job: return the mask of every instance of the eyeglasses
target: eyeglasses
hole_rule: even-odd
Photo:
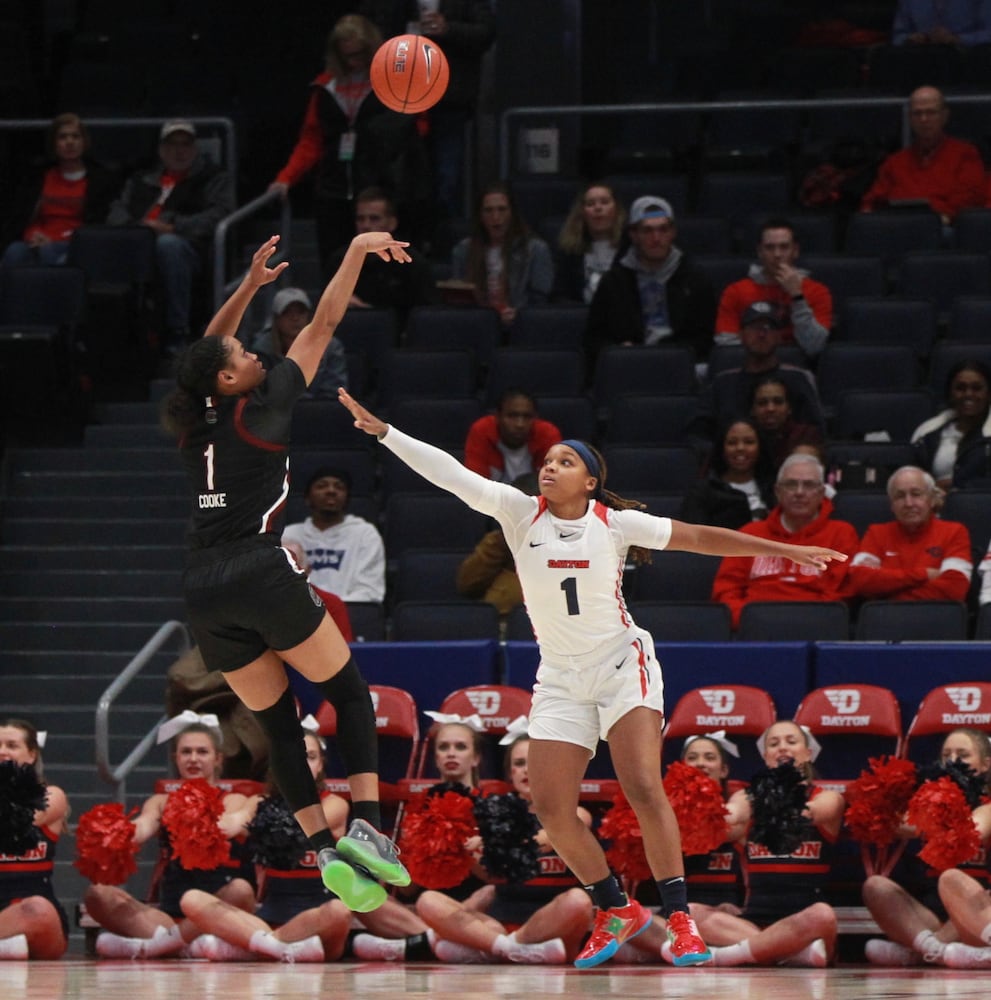
[[[803,490],[807,492],[814,492],[823,489],[823,483],[818,481],[786,479],[778,482],[778,487],[787,492],[794,493]]]

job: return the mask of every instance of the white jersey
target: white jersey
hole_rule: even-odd
[[[308,516],[305,521],[286,526],[282,536],[282,541],[297,541],[303,548],[310,566],[309,581],[316,587],[331,592],[346,602],[382,602],[385,594],[385,558],[383,541],[374,525],[358,516],[347,514],[341,523],[326,529],[319,529]]]
[[[632,510],[617,511],[591,500],[583,518],[563,521],[550,513],[543,497],[530,497],[511,486],[490,481],[468,470],[449,454],[390,428],[382,442],[421,475],[460,497],[470,506],[497,519],[514,556],[527,608],[544,661],[564,666],[594,665],[629,640],[633,625],[622,595],[622,573],[628,549],[634,545],[652,549],[665,549],[671,538],[671,520]]]

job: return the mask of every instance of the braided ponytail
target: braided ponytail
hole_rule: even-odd
[[[177,387],[163,399],[161,410],[161,422],[166,431],[176,437],[180,437],[201,422],[216,423],[214,399],[217,393],[217,374],[228,362],[230,351],[223,338],[218,336],[208,336],[200,339],[188,347],[179,358],[176,374]]]

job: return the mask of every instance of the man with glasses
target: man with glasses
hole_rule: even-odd
[[[847,573],[850,596],[868,599],[908,601],[913,600],[966,601],[973,572],[972,552],[969,531],[964,524],[935,517],[943,497],[930,474],[915,466],[902,466],[890,476],[886,488],[895,520],[869,526]]]
[[[858,550],[858,536],[852,525],[832,518],[833,505],[824,493],[824,469],[817,459],[807,454],[792,454],[785,459],[778,473],[775,488],[777,503],[766,519],[745,524],[740,530],[745,533],[795,544],[824,545],[852,556]],[[834,601],[844,599],[848,563],[834,562],[821,571],[804,568],[787,559],[762,556],[723,558],[713,583],[712,599],[726,604],[731,611],[734,630],[738,625],[744,604],[755,601]]]
[[[913,91],[909,98],[909,121],[912,137],[910,145],[891,154],[881,164],[874,182],[862,199],[860,210],[869,212],[899,202],[920,200],[928,202],[931,209],[939,214],[944,225],[951,225],[960,209],[984,206],[986,189],[985,172],[980,152],[973,144],[947,135],[944,130],[949,114],[943,95],[936,87],[924,86]]]
[[[708,278],[675,244],[677,230],[672,206],[663,198],[647,195],[636,199],[631,206],[628,225],[629,247],[603,276],[590,305],[585,334],[586,355],[591,370],[599,350],[608,345],[641,346],[684,344],[692,348],[700,365],[706,362],[711,348],[716,302],[715,292]]]

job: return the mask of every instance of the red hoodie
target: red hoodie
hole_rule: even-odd
[[[734,628],[738,627],[742,607],[750,601],[803,601],[816,600],[831,601],[843,599],[848,563],[830,562],[825,570],[801,566],[786,558],[778,556],[758,556],[754,557],[723,557],[713,584],[712,599],[726,604],[731,611]],[[856,530],[847,522],[831,519],[833,506],[829,498],[824,498],[817,516],[810,524],[791,534],[782,525],[780,506],[775,507],[766,519],[748,523],[740,529],[743,533],[793,544],[824,546],[840,551],[851,557],[857,552],[859,540]]]

